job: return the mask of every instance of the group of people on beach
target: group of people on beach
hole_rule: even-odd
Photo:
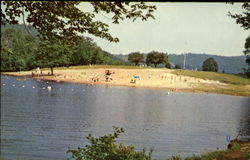
[[[35,76],[44,76],[43,71],[39,68],[41,67],[37,67],[35,71],[34,72],[32,71],[31,73],[32,77]],[[50,72],[48,72],[47,75],[50,75]]]

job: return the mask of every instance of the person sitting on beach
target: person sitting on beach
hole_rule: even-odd
[[[110,70],[106,70],[105,73],[107,76],[111,75],[112,74]]]
[[[130,82],[131,83],[136,83],[136,79],[132,78]]]
[[[111,78],[110,77],[111,73],[112,74],[110,70],[105,70],[105,74],[106,82],[110,82],[108,81],[113,79]]]

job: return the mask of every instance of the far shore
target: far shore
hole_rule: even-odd
[[[112,68],[90,68],[78,69],[54,69],[54,75],[44,74],[49,72],[44,70],[42,76],[40,72],[33,71],[34,75],[32,77],[32,71],[12,72],[2,72],[1,75],[8,75],[15,76],[28,77],[40,80],[52,81],[57,82],[64,82],[81,83],[93,85],[110,85],[131,87],[138,88],[142,88],[157,89],[169,91],[191,92],[200,93],[213,93],[233,95],[240,96],[250,96],[250,85],[236,85],[224,83],[217,81],[198,78],[181,75],[172,73],[174,71],[170,69],[134,69]],[[105,75],[108,71],[110,75]]]

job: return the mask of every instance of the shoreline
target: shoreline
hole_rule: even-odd
[[[173,75],[171,70],[150,69],[146,69],[140,70],[141,69],[136,69],[98,68],[89,68],[85,69],[78,69],[54,70],[55,75],[40,75],[32,76],[31,71],[13,72],[1,72],[1,75],[13,76],[22,77],[32,78],[38,80],[51,81],[59,83],[65,83],[63,82],[72,83],[77,83],[91,85],[99,85],[118,86],[134,88],[141,88],[166,91],[177,92],[205,93],[223,94],[227,95],[240,96],[250,96],[250,85],[239,85],[227,84],[216,81],[210,80],[205,80],[198,78],[180,75]],[[110,70],[113,74],[109,75],[110,79],[107,83],[105,71]],[[136,74],[141,79],[136,79],[136,83],[131,83],[132,79]]]

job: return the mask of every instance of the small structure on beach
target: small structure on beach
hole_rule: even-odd
[[[134,75],[130,82],[131,83],[136,83],[137,78],[139,80],[141,80],[141,77],[137,75]]]

